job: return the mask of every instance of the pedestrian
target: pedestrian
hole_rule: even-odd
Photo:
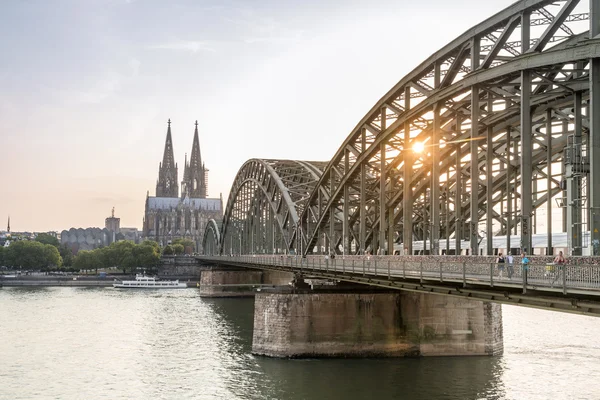
[[[508,278],[511,279],[514,272],[513,263],[513,257],[510,251],[507,254],[506,260],[508,265],[507,266],[507,270]]]
[[[566,264],[566,260],[564,256],[562,251],[559,251],[559,253],[555,258],[554,260],[555,268],[553,280],[551,285],[553,286],[554,284],[558,279],[560,274],[563,273],[564,275],[564,265]]]
[[[501,252],[498,254],[497,261],[496,259],[497,265],[499,278],[503,278],[503,275],[505,263],[505,259],[502,253]]]
[[[525,251],[523,251],[521,255],[522,259],[521,259],[523,275],[523,281],[526,286],[527,284],[527,277],[529,269],[529,266],[530,260],[528,259]]]
[[[559,254],[555,257],[554,262],[555,264],[560,265],[565,264],[566,262],[566,260],[564,256],[562,251],[559,251]]]

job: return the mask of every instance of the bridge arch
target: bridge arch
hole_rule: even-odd
[[[410,255],[413,240],[429,241],[429,252],[440,255],[443,244],[439,240],[460,242],[467,238],[470,249],[476,249],[484,236],[488,238],[487,254],[492,254],[492,236],[499,234],[508,237],[505,249],[519,248],[532,249],[531,236],[537,224],[536,210],[546,208],[546,216],[551,214],[553,200],[569,196],[572,204],[585,196],[580,179],[588,183],[593,210],[600,210],[600,180],[593,178],[594,170],[600,171],[600,154],[587,154],[600,139],[600,48],[597,37],[600,30],[599,18],[588,22],[590,12],[600,13],[598,1],[561,1],[525,0],[516,3],[467,31],[434,54],[403,78],[373,106],[344,141],[326,167],[299,217],[305,254],[323,249],[348,254],[369,251],[392,254],[397,243]],[[569,248],[581,251],[581,226],[584,221],[600,225],[600,212],[596,218],[576,206],[565,211],[571,227]],[[520,233],[520,243],[510,242],[510,233]],[[560,165],[577,172],[559,174]],[[569,180],[570,193],[564,194],[564,179]],[[424,150],[417,154],[412,147],[421,144]],[[549,240],[545,250],[551,253],[553,245]],[[552,222],[549,216],[546,228],[550,231]]]
[[[295,250],[298,244],[295,239],[298,232],[298,214],[303,212],[306,200],[313,191],[316,184],[326,163],[290,160],[251,159],[242,165],[235,178],[230,192],[220,232],[220,254],[280,254]]]
[[[203,239],[203,255],[219,255],[220,237],[220,232],[218,223],[214,219],[210,219],[207,223]]]

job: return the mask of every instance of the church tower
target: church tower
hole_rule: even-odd
[[[171,134],[170,119],[168,121],[168,128],[164,151],[163,159],[162,163],[159,163],[159,176],[156,188],[156,197],[178,197],[179,193],[178,180],[178,174],[177,165],[174,161],[172,138]]]
[[[206,170],[203,163],[202,163],[200,150],[198,130],[198,123],[196,120],[191,157],[188,165],[187,158],[184,168],[184,179],[182,183],[182,197],[199,198],[207,198],[207,193]]]

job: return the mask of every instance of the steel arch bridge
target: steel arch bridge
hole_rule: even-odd
[[[492,236],[506,235],[506,248],[532,249],[532,237],[545,213],[545,231],[552,233],[552,209],[560,207],[571,255],[581,254],[584,245],[592,246],[592,254],[599,254],[600,231],[600,0],[521,0],[475,26],[426,59],[388,91],[358,123],[329,162],[251,159],[242,166],[233,184],[221,227],[206,230],[205,247],[219,254],[300,252],[304,254],[328,252],[359,254],[369,251],[391,254],[399,243],[406,254],[412,254],[413,241],[429,241],[429,253],[438,254],[453,239],[457,250],[465,238],[473,255],[483,235],[487,238],[487,254],[492,254]],[[591,243],[582,243],[583,231],[591,231]],[[510,243],[510,234],[520,234],[521,243]],[[548,234],[547,252],[552,252],[552,234]]]

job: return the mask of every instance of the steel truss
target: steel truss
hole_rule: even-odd
[[[304,210],[305,202],[313,191],[327,163],[302,161],[250,159],[241,167],[233,183],[224,215],[223,223],[220,232],[208,230],[204,241],[212,244],[211,249],[216,249],[215,243],[219,243],[219,254],[236,254],[259,253],[277,254],[288,253],[295,245],[295,239],[299,232],[299,214]],[[214,254],[212,250],[206,254]]]
[[[232,187],[222,227],[221,253],[267,253],[296,249],[304,254],[330,252],[357,255],[368,251],[392,254],[395,244],[401,243],[405,254],[411,254],[413,240],[427,240],[429,254],[440,254],[454,239],[459,250],[461,239],[468,238],[472,255],[483,236],[489,238],[486,252],[492,255],[492,235],[507,235],[506,248],[531,249],[531,236],[538,224],[538,210],[546,210],[546,231],[552,233],[552,203],[564,204],[562,229],[568,232],[570,252],[581,255],[583,229],[592,231],[592,245],[600,242],[600,15],[600,0],[568,0],[558,1],[524,0],[512,5],[459,36],[400,80],[360,121],[328,163],[303,163],[294,161],[250,160],[241,168]],[[520,233],[522,243],[510,243],[510,233]],[[552,234],[548,235],[547,252],[552,253]],[[298,176],[301,195],[290,177]],[[423,152],[415,152],[415,145],[423,145]]]

